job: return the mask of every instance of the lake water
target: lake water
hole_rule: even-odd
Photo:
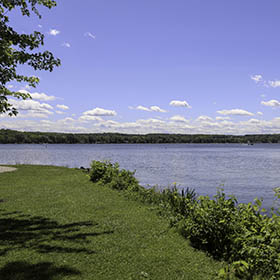
[[[62,144],[56,145],[35,145],[31,144],[25,145],[0,145],[0,164],[34,164],[53,165],[73,167],[89,167],[92,160],[110,160],[119,163],[121,167],[131,170],[136,170],[136,176],[143,185],[158,185],[162,187],[170,186],[174,181],[181,188],[187,187],[195,188],[198,194],[215,195],[217,187],[222,186],[228,194],[235,194],[240,202],[250,202],[257,196],[263,198],[265,207],[272,205],[273,197],[273,188],[280,186],[280,144],[257,144],[252,146],[236,144],[120,144],[66,145]]]

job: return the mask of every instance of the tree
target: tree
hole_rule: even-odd
[[[8,13],[14,9],[19,8],[23,16],[29,16],[33,12],[40,18],[42,18],[37,8],[40,5],[50,8],[56,6],[56,2],[52,0],[0,0],[0,113],[6,113],[11,116],[15,115],[19,112],[13,105],[9,103],[8,96],[14,97],[25,100],[32,97],[27,93],[13,91],[8,88],[7,84],[12,81],[23,82],[27,82],[29,86],[34,87],[39,83],[39,78],[34,76],[29,77],[18,73],[17,70],[17,66],[21,64],[27,64],[35,70],[43,70],[52,71],[54,67],[60,65],[60,60],[55,58],[52,53],[48,51],[34,53],[34,50],[44,45],[44,35],[36,30],[30,34],[18,34],[9,24],[9,20]]]

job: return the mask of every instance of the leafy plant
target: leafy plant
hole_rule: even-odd
[[[93,161],[91,165],[90,174],[92,182],[98,182],[105,184],[114,189],[123,190],[132,197],[148,203],[156,205],[160,209],[160,213],[170,219],[170,225],[178,228],[182,235],[190,240],[194,247],[204,250],[216,258],[227,261],[229,265],[220,271],[219,279],[268,279],[273,280],[280,279],[280,212],[278,208],[272,208],[270,212],[270,216],[267,215],[268,211],[262,208],[262,201],[256,198],[253,203],[243,204],[238,204],[237,199],[233,196],[226,196],[223,189],[219,188],[216,195],[212,199],[208,196],[197,196],[193,189],[187,189],[180,192],[177,188],[176,183],[173,187],[159,191],[156,187],[146,188],[140,186],[134,176],[134,172],[129,171],[124,169],[120,170],[117,163],[113,164],[107,161],[103,162]],[[276,203],[280,198],[280,190],[278,187],[275,191]]]
[[[95,182],[99,182],[103,184],[108,184],[108,186],[114,189],[123,190],[133,186],[134,188],[138,186],[138,182],[134,175],[135,172],[132,172],[128,170],[122,169],[121,171],[119,168],[119,164],[117,163],[112,164],[111,162],[107,161],[99,162],[101,161],[93,161],[91,164],[90,172],[89,174],[91,181]]]

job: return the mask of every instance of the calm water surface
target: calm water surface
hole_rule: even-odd
[[[89,167],[91,160],[110,160],[119,163],[122,168],[136,170],[136,176],[140,181],[142,185],[151,185],[168,186],[175,182],[181,187],[195,188],[198,193],[211,195],[215,194],[217,187],[222,186],[228,194],[235,194],[240,202],[252,201],[256,196],[264,198],[264,206],[272,205],[273,195],[273,188],[280,186],[280,144],[259,144],[251,146],[236,144],[147,144],[128,144],[72,145],[14,145],[0,145],[0,164],[32,164],[55,165],[73,167]]]

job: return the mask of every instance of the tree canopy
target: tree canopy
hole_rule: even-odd
[[[0,144],[11,144],[15,143],[20,144],[38,144],[42,143],[57,144],[108,144],[112,143],[117,144],[148,144],[187,143],[199,143],[203,144],[208,143],[238,143],[242,144],[265,143],[280,143],[280,134],[268,134],[246,135],[231,135],[183,134],[148,134],[144,135],[136,134],[106,133],[86,133],[81,134],[49,132],[23,132],[5,129],[0,129]]]
[[[41,5],[49,8],[56,6],[56,2],[52,0],[0,0],[0,113],[6,113],[12,116],[18,113],[17,109],[9,101],[8,97],[15,97],[21,99],[32,98],[28,93],[13,91],[9,88],[7,84],[12,81],[21,82],[26,82],[29,86],[34,87],[39,83],[39,78],[34,76],[27,76],[18,73],[17,66],[23,64],[29,65],[31,67],[35,70],[43,70],[52,71],[54,67],[60,65],[60,60],[54,57],[52,53],[48,51],[40,52],[33,51],[44,45],[44,34],[36,31],[30,34],[20,34],[13,29],[9,24],[9,12],[15,9],[20,9],[22,16],[30,16],[33,11],[40,19],[41,17],[37,7]]]

